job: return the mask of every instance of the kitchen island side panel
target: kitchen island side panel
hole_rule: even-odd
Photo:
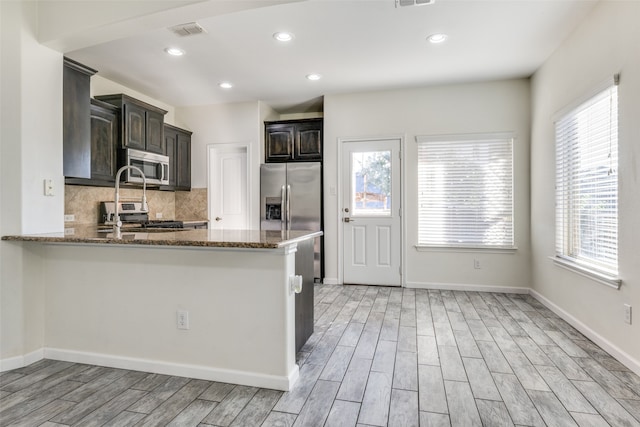
[[[44,266],[45,284],[45,357],[177,375],[194,376],[205,379],[287,390],[296,380],[298,369],[295,363],[294,296],[289,289],[289,276],[295,272],[295,246],[271,250],[185,249],[115,246],[46,245]],[[190,330],[176,329],[176,310],[188,310]]]

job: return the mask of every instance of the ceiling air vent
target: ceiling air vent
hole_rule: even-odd
[[[396,0],[396,7],[401,6],[414,6],[427,5],[435,3],[435,0]]]
[[[181,24],[170,27],[168,29],[177,35],[182,37],[206,33],[203,27],[201,27],[198,23],[194,22],[189,23]]]

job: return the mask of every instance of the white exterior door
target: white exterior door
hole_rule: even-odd
[[[210,229],[249,229],[248,198],[248,176],[247,172],[248,152],[247,147],[233,144],[212,144],[209,149],[209,209]]]
[[[400,166],[400,139],[357,141],[345,141],[342,145],[342,174],[343,198],[342,202],[343,250],[343,283],[348,284],[383,285],[401,286],[401,273]]]

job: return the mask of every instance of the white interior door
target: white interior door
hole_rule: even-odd
[[[350,284],[383,285],[401,286],[401,273],[400,166],[400,140],[374,140],[372,141],[345,141],[342,145],[342,174],[343,198],[342,202],[343,250],[343,283]]]
[[[248,199],[249,195],[248,182],[248,150],[247,146],[231,144],[212,144],[209,149],[209,209],[210,229],[249,229]]]

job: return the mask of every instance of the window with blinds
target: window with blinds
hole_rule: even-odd
[[[513,201],[513,136],[509,134],[456,135],[435,137],[417,136],[418,150],[419,232],[417,246],[484,248],[514,248]]]
[[[617,84],[613,83],[609,86],[575,108],[564,114],[555,122],[556,144],[556,256],[582,267],[616,277],[618,270],[618,114]]]

